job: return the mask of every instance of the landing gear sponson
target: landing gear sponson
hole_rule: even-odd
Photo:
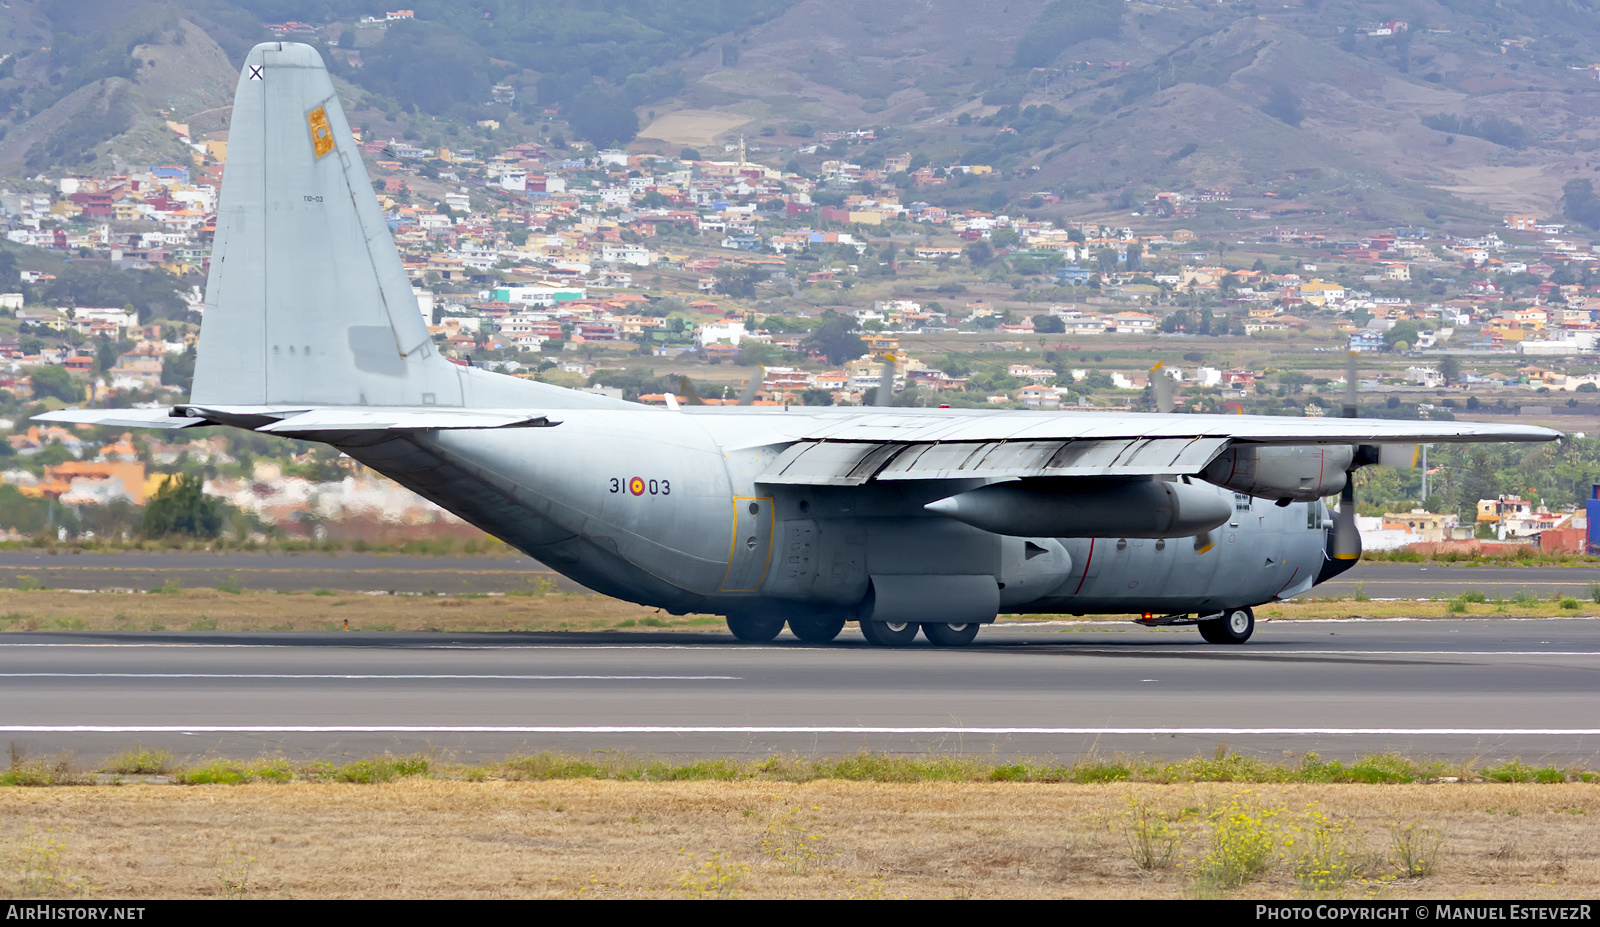
[[[894,647],[912,644],[919,631],[933,646],[950,647],[969,645],[976,637],[981,625],[975,622],[960,624],[938,623],[863,622],[860,629],[868,642],[878,646]],[[768,642],[776,639],[786,623],[782,617],[743,614],[727,617],[727,626],[737,639],[748,642]],[[847,619],[841,614],[786,619],[790,632],[801,641],[816,644],[832,642],[843,629]]]

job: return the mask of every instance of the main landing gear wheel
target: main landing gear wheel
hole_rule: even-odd
[[[869,643],[879,646],[898,647],[910,644],[914,640],[920,625],[907,622],[883,622],[861,621],[860,625],[862,633]]]
[[[928,641],[936,646],[946,647],[965,646],[974,640],[980,628],[977,622],[961,624],[937,623],[925,623],[921,625],[922,632]]]
[[[791,633],[800,640],[807,643],[820,644],[833,641],[843,629],[846,620],[843,616],[790,619],[788,623]]]
[[[1214,644],[1241,644],[1247,641],[1252,635],[1255,623],[1252,610],[1248,607],[1227,610],[1222,617],[1199,622],[1198,627],[1203,638],[1208,642]]]
[[[725,618],[729,629],[738,640],[749,642],[769,642],[775,639],[783,629],[785,621],[780,617],[771,618],[759,616],[745,615],[736,616],[730,615]]]

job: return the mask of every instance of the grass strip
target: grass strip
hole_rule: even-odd
[[[297,764],[279,756],[248,760],[209,758],[186,765],[176,764],[166,751],[149,751],[140,746],[109,759],[97,774],[74,767],[69,761],[18,758],[0,774],[0,786],[62,786],[103,784],[105,776],[158,775],[182,785],[313,782],[380,783],[415,777],[463,781],[536,781],[581,780],[657,782],[704,781],[802,783],[829,780],[882,783],[987,782],[1094,784],[1120,782],[1155,784],[1220,783],[1251,784],[1407,784],[1453,782],[1530,783],[1600,782],[1600,773],[1576,767],[1532,766],[1518,759],[1484,766],[1411,758],[1393,753],[1366,755],[1347,763],[1309,753],[1292,763],[1274,763],[1234,752],[1169,761],[1133,757],[1093,758],[1066,763],[967,756],[903,755],[865,751],[831,757],[776,755],[758,759],[709,758],[676,760],[629,754],[532,753],[467,765],[424,755],[396,756],[388,753],[341,764],[323,760]]]

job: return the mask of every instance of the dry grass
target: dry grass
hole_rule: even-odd
[[[619,627],[724,627],[721,619],[695,615],[678,618],[654,610],[598,595],[567,593],[470,597],[396,596],[320,591],[287,594],[246,591],[232,594],[207,588],[158,593],[102,592],[91,593],[56,590],[7,590],[0,630],[251,631],[309,631],[345,629],[375,631],[427,631],[595,630]]]
[[[134,786],[0,790],[0,849],[28,828],[54,833],[64,844],[60,862],[97,889],[97,898],[246,897],[677,897],[717,883],[745,897],[1187,897],[1194,892],[1195,861],[1205,852],[1204,812],[1242,791],[1233,785],[913,784],[820,781],[801,784],[776,782],[456,781],[415,778],[375,785]],[[1375,787],[1327,785],[1251,786],[1255,798],[1297,813],[1312,808],[1347,825],[1374,859],[1388,853],[1390,826],[1419,819],[1447,834],[1434,877],[1416,880],[1388,878],[1347,886],[1347,896],[1540,898],[1593,897],[1600,889],[1600,850],[1593,839],[1593,815],[1600,814],[1600,786],[1443,784]],[[1183,836],[1177,867],[1147,871],[1133,861],[1116,821],[1131,797],[1173,815]],[[798,867],[767,851],[774,828],[795,819],[814,837],[815,863]],[[1296,892],[1293,872],[1283,862],[1230,896],[1283,898]]]
[[[723,620],[712,616],[677,616],[598,595],[554,592],[543,595],[435,596],[392,596],[327,591],[287,593],[174,588],[163,592],[91,592],[45,589],[7,589],[0,619],[0,631],[326,631],[346,629],[358,631],[525,631],[630,629],[723,630]],[[1575,609],[1563,609],[1554,601],[1463,603],[1464,612],[1451,612],[1449,601],[1300,600],[1262,606],[1257,617],[1269,620],[1481,616],[1511,617],[1586,616],[1600,612],[1600,606],[1580,599]],[[1096,616],[1085,628],[1117,627],[1134,616]],[[1002,616],[1002,621],[1072,620],[1071,615]]]
[[[716,111],[685,109],[660,116],[639,132],[641,138],[662,140],[671,144],[686,146],[709,146],[715,144],[717,139],[751,121],[751,116]]]

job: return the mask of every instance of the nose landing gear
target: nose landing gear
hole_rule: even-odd
[[[1209,644],[1242,644],[1250,638],[1254,629],[1254,620],[1253,611],[1247,607],[1226,610],[1218,617],[1199,621],[1198,625],[1201,635]]]

